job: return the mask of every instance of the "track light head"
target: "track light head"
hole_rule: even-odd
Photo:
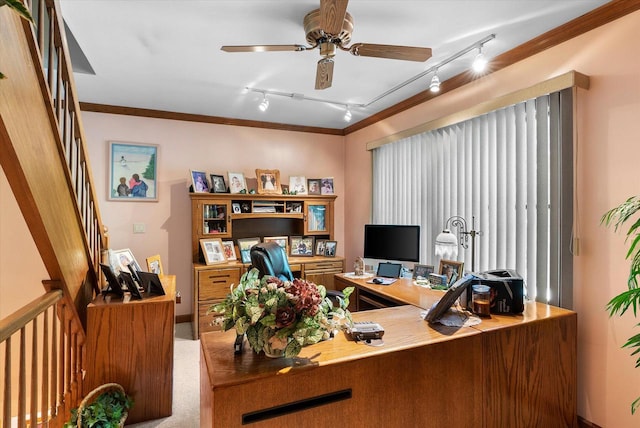
[[[265,112],[269,107],[269,102],[267,98],[266,99],[266,94],[263,94],[263,99],[258,108],[261,110],[259,111]]]
[[[349,106],[346,106],[346,110],[344,116],[344,121],[346,122],[350,122],[352,118],[352,114]]]
[[[440,80],[437,75],[437,71],[436,71],[433,76],[430,83],[429,90],[434,93],[436,93],[440,91]]]
[[[485,69],[487,64],[487,60],[482,52],[482,44],[478,49],[478,53],[475,58],[472,66],[474,71],[478,73],[483,72]]]

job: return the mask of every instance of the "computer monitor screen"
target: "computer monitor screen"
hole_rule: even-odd
[[[420,225],[377,225],[370,224],[365,225],[364,238],[364,258],[414,262],[419,262],[420,250]]]

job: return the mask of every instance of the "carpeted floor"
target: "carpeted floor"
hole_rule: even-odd
[[[200,391],[199,382],[199,340],[192,340],[192,331],[190,323],[181,323],[176,325],[174,348],[173,407],[173,413],[171,417],[164,418],[130,425],[126,427],[143,428],[159,427],[164,428],[194,428],[199,426],[199,395]]]

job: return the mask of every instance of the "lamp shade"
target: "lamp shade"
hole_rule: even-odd
[[[458,241],[456,236],[449,230],[445,229],[436,237],[435,244],[435,255],[440,258],[449,260],[457,258],[458,252]]]

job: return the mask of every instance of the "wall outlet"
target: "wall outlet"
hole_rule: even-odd
[[[133,233],[145,233],[146,231],[146,227],[144,223],[134,223],[133,226]]]

